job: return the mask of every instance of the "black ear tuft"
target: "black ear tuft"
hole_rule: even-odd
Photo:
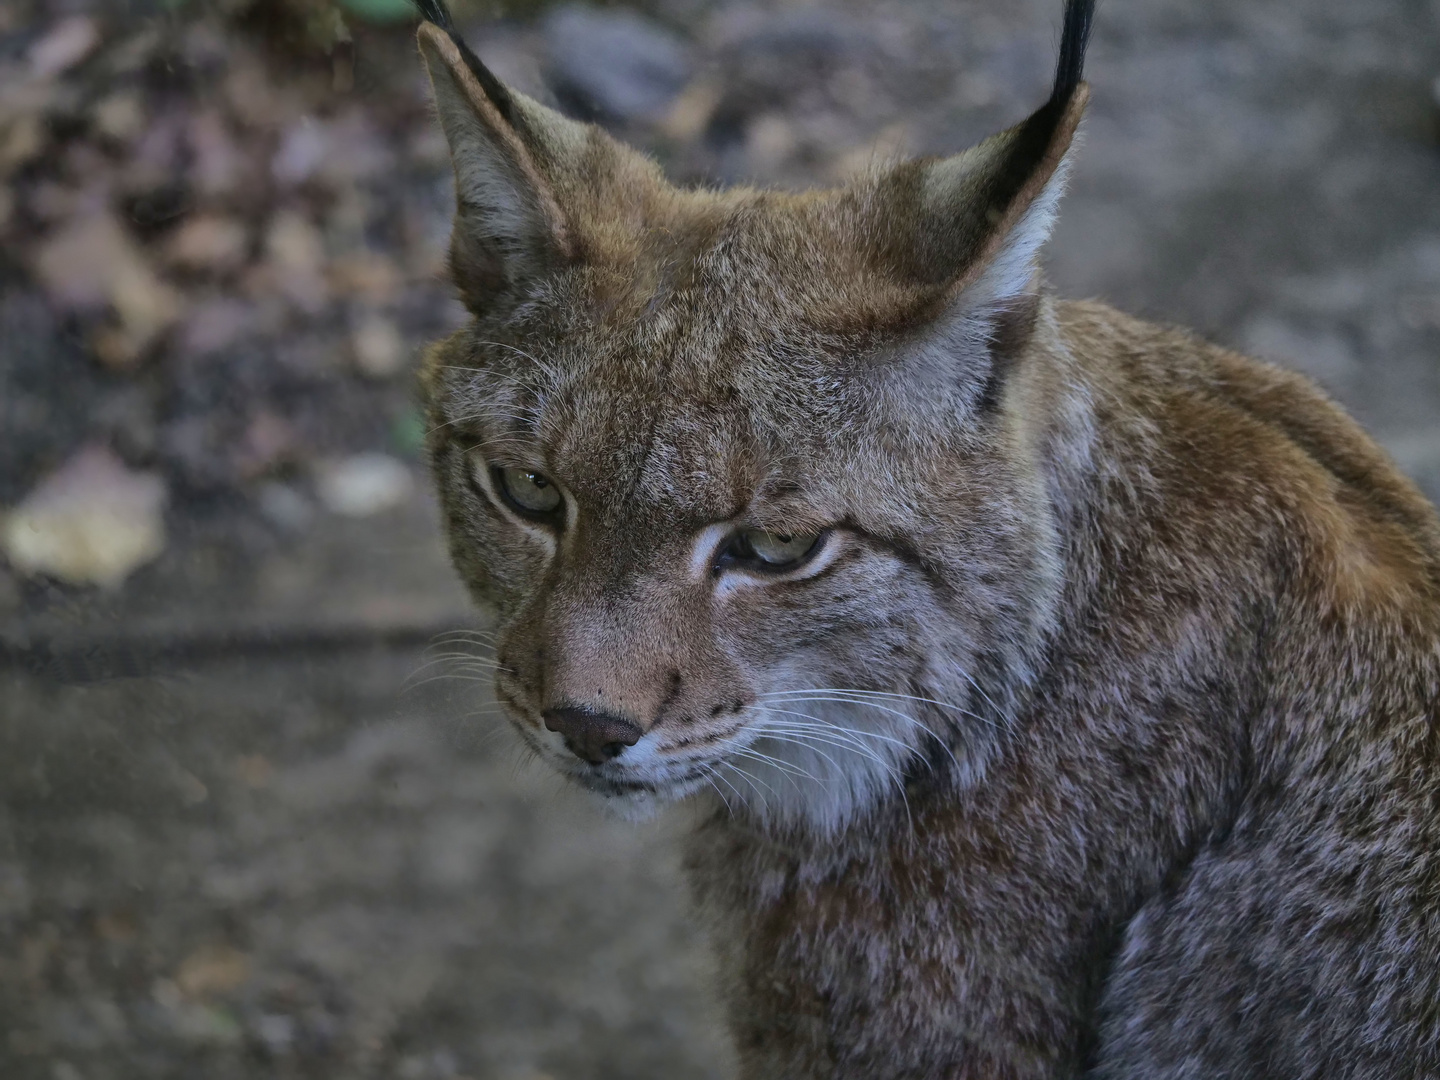
[[[1067,0],[1060,50],[1050,104],[1057,105],[1067,102],[1082,79],[1085,54],[1091,30],[1095,5],[1095,0]]]
[[[438,26],[449,33],[453,33],[453,25],[450,13],[443,0],[414,0],[415,5],[424,19]]]
[[[485,66],[460,36],[454,26],[452,18],[444,0],[413,0],[423,19],[434,24],[447,33],[458,49],[466,65],[480,84],[486,95],[505,120],[513,123],[515,119],[515,110],[509,90]]]

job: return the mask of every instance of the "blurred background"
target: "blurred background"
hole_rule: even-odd
[[[721,1078],[731,1072],[701,933],[686,919],[671,822],[622,826],[520,759],[470,658],[485,651],[443,550],[419,454],[423,432],[411,381],[419,347],[463,319],[440,273],[453,191],[403,2],[385,0],[9,0],[0,9],[0,1075],[8,1080],[203,1077]],[[1047,271],[1062,294],[1097,297],[1310,373],[1351,409],[1434,499],[1440,488],[1440,0],[1102,0],[1088,71],[1096,93]],[[953,151],[1024,116],[1047,96],[1062,0],[651,0],[639,5],[455,5],[471,43],[504,80],[647,148],[681,182],[834,183],[878,158]]]

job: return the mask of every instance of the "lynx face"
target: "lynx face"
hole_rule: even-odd
[[[1027,391],[1023,371],[1007,370],[1045,312],[1033,295],[1033,256],[1048,229],[1078,106],[1053,110],[1039,136],[1024,125],[955,159],[904,166],[850,189],[806,195],[682,192],[667,185],[646,159],[495,84],[438,29],[422,27],[421,40],[456,163],[459,201],[451,267],[476,321],[431,352],[424,377],[433,423],[432,453],[456,563],[475,597],[498,616],[496,691],[525,742],[553,766],[632,814],[708,787],[731,807],[779,823],[835,829],[908,778],[931,770],[973,778],[1003,735],[1007,700],[1026,680],[1059,584],[1042,466],[1046,433],[1025,430],[1005,401]]]

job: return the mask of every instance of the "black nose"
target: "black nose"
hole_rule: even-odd
[[[582,707],[571,706],[546,710],[542,715],[546,728],[561,734],[567,747],[580,758],[593,764],[599,764],[616,757],[639,740],[643,733],[637,725],[624,718]]]

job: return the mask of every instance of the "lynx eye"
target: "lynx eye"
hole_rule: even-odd
[[[758,529],[746,529],[732,535],[728,543],[722,551],[717,569],[728,563],[747,564],[754,568],[769,570],[783,570],[795,567],[806,561],[820,549],[823,533],[787,534]]]
[[[524,515],[534,517],[549,517],[562,505],[562,495],[553,482],[541,473],[519,469],[494,467],[491,472],[495,487],[512,508]]]

